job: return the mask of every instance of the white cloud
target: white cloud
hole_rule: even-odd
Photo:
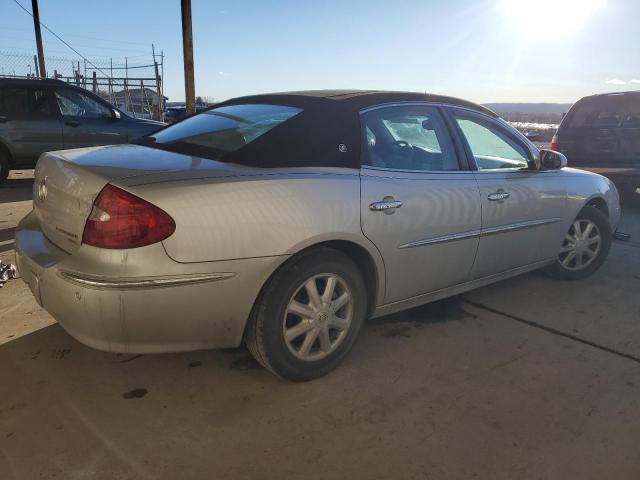
[[[623,80],[617,79],[610,79],[605,82],[606,84],[617,85],[626,85],[627,82]]]
[[[218,75],[223,76],[230,76],[231,74],[227,72],[220,71],[219,70]]]
[[[634,79],[630,80],[630,83],[636,84],[640,84],[640,79]]]

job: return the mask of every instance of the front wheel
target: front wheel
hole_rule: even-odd
[[[365,285],[361,274],[354,262],[341,252],[330,249],[322,249],[303,254],[283,266],[270,281],[255,306],[245,332],[245,342],[253,356],[265,367],[283,378],[294,381],[306,381],[325,375],[341,363],[353,345],[365,319],[367,301]]]
[[[547,273],[554,278],[569,280],[583,279],[591,275],[603,264],[610,250],[612,236],[611,229],[608,219],[601,211],[594,207],[586,206],[578,215],[566,233],[555,263],[545,269]]]

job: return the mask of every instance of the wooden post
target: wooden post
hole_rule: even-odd
[[[181,0],[182,31],[183,41],[184,74],[185,80],[185,97],[186,113],[191,114],[195,113],[195,96],[194,73],[193,47],[192,28],[191,0]]]
[[[32,10],[37,48],[39,68],[39,72],[42,78],[46,78],[46,72],[44,54],[43,49],[39,15],[38,4],[38,0],[32,0]]]

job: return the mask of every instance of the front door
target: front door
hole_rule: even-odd
[[[88,95],[71,88],[60,87],[55,89],[55,97],[63,119],[64,143],[64,149],[102,145],[119,144],[129,142],[128,134],[125,124],[114,117],[112,109]]]
[[[421,104],[407,104],[370,109],[362,114],[362,127],[366,137],[363,148],[363,166],[361,172],[361,219],[363,232],[376,246],[382,254],[386,271],[385,303],[391,303],[464,282],[468,279],[478,245],[481,222],[479,191],[473,173],[467,170],[438,108]]]
[[[523,138],[506,124],[486,115],[462,109],[451,109],[452,116],[466,145],[467,154],[476,167],[475,175],[478,183],[482,205],[482,230],[478,252],[471,276],[475,279],[529,265],[552,258],[558,253],[567,226],[561,221],[566,203],[566,191],[558,171],[540,171],[529,168],[533,159],[533,153]]]
[[[16,167],[33,168],[39,156],[45,151],[58,150],[62,148],[62,125],[59,117],[55,111],[50,96],[50,91],[46,88],[36,86],[35,81],[33,86],[23,84],[5,85],[0,88],[0,133],[4,136],[12,151]]]

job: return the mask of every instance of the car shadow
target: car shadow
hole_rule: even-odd
[[[32,191],[34,179],[32,178],[10,178],[0,185],[0,203],[5,203],[25,201],[32,200]]]

